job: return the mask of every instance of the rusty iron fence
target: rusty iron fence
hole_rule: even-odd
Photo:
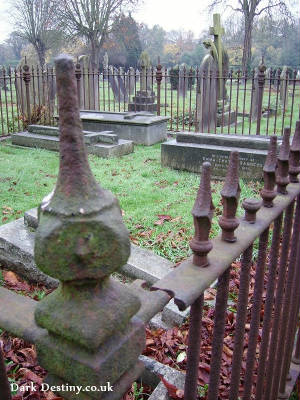
[[[166,69],[159,64],[155,67],[137,69],[131,68],[127,71],[110,66],[101,70],[93,70],[77,63],[75,71],[80,105],[81,109],[118,112],[129,111],[148,111],[169,117],[168,130],[173,131],[184,131],[255,135],[282,135],[285,126],[292,127],[297,119],[300,105],[300,81],[296,70],[281,69],[273,70],[262,66],[245,75],[239,70],[235,71],[231,70],[221,77],[211,72],[203,71],[199,68]],[[28,123],[55,124],[54,116],[57,112],[56,79],[53,67],[48,67],[43,71],[38,67],[25,65],[21,68],[2,68],[0,72],[0,134],[5,135],[18,131],[26,130]],[[218,89],[224,86],[224,95],[220,96]]]
[[[234,342],[228,400],[238,400],[287,398],[300,371],[299,319],[300,295],[300,188],[298,176],[300,172],[300,121],[296,121],[295,131],[290,145],[290,128],[285,128],[281,147],[277,152],[277,137],[272,134],[264,168],[264,184],[260,198],[245,199],[242,205],[245,211],[243,219],[235,217],[240,195],[239,176],[239,154],[235,151],[231,153],[227,174],[222,191],[222,214],[219,220],[222,234],[213,240],[209,238],[214,207],[211,196],[210,163],[203,163],[200,185],[192,212],[196,234],[189,244],[194,254],[153,286],[150,291],[144,290],[139,281],[130,286],[132,294],[139,297],[141,304],[131,321],[146,323],[173,298],[181,311],[191,306],[188,341],[187,366],[184,400],[197,399],[198,369],[201,353],[201,329],[205,290],[217,279],[217,287],[207,400],[218,400],[226,318],[232,263],[240,259],[240,279],[234,328]],[[59,373],[60,382],[72,380],[74,371],[79,371],[77,385],[95,377],[82,370],[81,362],[97,372],[104,359],[99,358],[99,365],[94,363],[94,356],[104,344],[94,335],[89,343],[90,333],[84,329],[72,338],[72,352],[67,355],[68,330],[83,326],[77,315],[83,315],[85,324],[91,324],[93,336],[99,321],[91,308],[85,290],[93,288],[93,271],[97,272],[95,283],[109,273],[105,268],[102,275],[95,266],[94,259],[101,256],[98,249],[106,248],[104,257],[110,257],[110,247],[101,244],[89,249],[88,243],[97,239],[91,223],[95,213],[97,188],[90,177],[87,163],[83,155],[83,144],[78,126],[79,114],[74,95],[75,80],[71,89],[66,86],[72,79],[60,72],[61,130],[61,163],[56,195],[42,203],[36,251],[36,261],[42,270],[61,280],[67,296],[61,310],[70,312],[74,295],[76,300],[76,318],[71,314],[67,322],[51,324],[52,313],[58,318],[55,309],[60,309],[57,302],[55,307],[45,299],[40,302],[26,301],[18,295],[0,287],[0,302],[6,301],[6,310],[0,312],[0,326],[13,334],[20,335],[29,341],[39,343],[38,352],[42,353],[41,363],[45,362],[51,376]],[[111,353],[105,358],[105,371],[113,365],[114,374],[123,371],[128,359],[133,362],[136,347],[131,347],[132,336],[111,336],[110,348],[119,349],[118,341],[128,343],[130,350],[117,360]],[[100,235],[102,241],[108,240],[114,254],[113,261],[120,263],[114,256],[121,251],[119,239],[125,233],[121,223],[114,213],[115,229],[108,237]],[[107,309],[102,324],[108,317],[112,333],[120,321],[111,319],[111,299],[107,302],[100,288],[96,295]],[[74,364],[65,364],[62,368],[45,355],[49,348],[67,358],[74,356]],[[0,381],[1,399],[9,400],[10,396],[3,360],[0,360]],[[253,301],[249,305],[250,269],[254,264],[255,268]],[[103,209],[113,212],[107,196],[102,194],[97,201],[103,202]],[[67,256],[60,252],[63,239],[61,228],[66,235],[75,235],[65,241]],[[120,393],[130,386],[133,376],[126,375]],[[82,179],[86,182],[84,200],[78,188]],[[249,333],[246,329],[246,316],[249,311],[251,315]],[[253,261],[253,251],[258,239],[258,258]],[[48,331],[55,333],[55,342],[48,341]],[[81,357],[87,342],[89,356]],[[62,301],[64,294],[60,291],[55,301]],[[54,247],[46,244],[47,232]],[[72,168],[75,162],[77,167],[75,179]],[[10,307],[15,311],[7,316]],[[67,224],[75,224],[75,231]],[[29,317],[24,323],[24,312]],[[65,338],[61,348],[60,337]],[[90,270],[88,262],[94,262]],[[93,299],[94,288],[89,296]],[[73,259],[72,250],[77,252]],[[73,295],[69,296],[71,286]]]

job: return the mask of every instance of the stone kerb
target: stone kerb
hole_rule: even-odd
[[[206,161],[211,163],[214,178],[225,179],[226,167],[228,163],[230,152],[235,150],[239,151],[240,157],[240,177],[246,180],[259,180],[263,177],[262,170],[267,153],[269,138],[263,137],[243,136],[200,133],[178,133],[175,139],[163,143],[161,147],[161,165],[176,169],[184,170],[196,173],[200,173],[202,163]]]

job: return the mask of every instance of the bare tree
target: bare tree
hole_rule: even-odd
[[[16,31],[19,36],[25,39],[32,44],[37,53],[40,65],[43,69],[45,62],[45,56],[46,52],[51,46],[51,39],[53,38],[53,34],[57,21],[57,0],[13,0],[13,14],[16,26]]]
[[[244,72],[245,71],[250,68],[251,59],[251,55],[252,35],[254,22],[255,18],[265,13],[271,14],[276,11],[280,13],[281,16],[285,16],[289,18],[292,18],[290,10],[287,1],[283,0],[237,0],[237,7],[233,7],[230,3],[233,3],[229,0],[213,0],[209,6],[209,10],[211,11],[219,5],[224,5],[232,9],[233,11],[241,13],[243,17],[244,27],[243,50],[242,67]]]
[[[138,0],[60,0],[60,15],[66,27],[70,34],[85,38],[91,49],[91,65],[94,69],[98,67],[100,50],[107,36],[111,31],[113,24],[114,17],[122,11],[122,9],[138,3]]]

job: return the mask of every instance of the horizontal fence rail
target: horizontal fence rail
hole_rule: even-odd
[[[277,159],[276,136],[271,136],[269,150],[264,169],[264,187],[261,192],[262,199],[246,199],[243,203],[245,218],[239,221],[235,215],[239,199],[238,166],[238,153],[232,151],[225,183],[222,192],[223,213],[219,221],[222,232],[221,236],[210,242],[209,233],[213,210],[210,185],[210,163],[203,163],[200,187],[192,213],[194,218],[195,236],[190,245],[194,255],[153,286],[152,290],[162,290],[172,296],[181,310],[191,305],[191,310],[187,359],[187,369],[184,400],[193,400],[197,398],[199,361],[205,362],[201,351],[202,321],[204,314],[204,292],[217,279],[217,290],[214,314],[214,325],[211,354],[209,365],[210,372],[207,396],[207,400],[216,400],[220,398],[235,400],[241,399],[272,400],[279,398],[288,398],[292,388],[286,389],[293,354],[293,361],[299,365],[299,344],[294,348],[295,337],[299,338],[298,320],[300,297],[300,187],[297,175],[300,171],[299,163],[300,143],[300,121],[298,121],[291,148],[289,142],[289,129],[284,130],[283,142]],[[240,274],[239,289],[234,320],[234,342],[231,368],[230,385],[225,397],[220,397],[221,372],[226,320],[229,297],[230,277],[231,264],[240,258]],[[254,292],[249,296],[250,278],[250,269],[255,265]],[[251,318],[248,333],[246,326],[247,316]],[[257,256],[254,260],[253,248],[257,247]]]
[[[221,234],[213,240],[209,239],[214,209],[211,192],[211,164],[203,163],[200,185],[192,211],[195,233],[189,244],[194,255],[183,262],[170,273],[153,285],[150,292],[131,285],[131,295],[137,295],[141,302],[141,308],[135,303],[132,319],[125,321],[130,325],[134,321],[141,335],[143,325],[172,298],[182,311],[191,305],[190,315],[184,400],[196,400],[199,386],[199,361],[208,365],[209,379],[206,400],[217,400],[221,398],[233,400],[274,400],[278,398],[287,398],[291,390],[288,383],[290,372],[293,383],[299,374],[299,341],[294,346],[295,338],[299,340],[300,274],[300,188],[298,176],[300,172],[300,121],[296,121],[295,131],[290,145],[290,128],[284,128],[281,148],[277,152],[277,136],[271,135],[268,153],[263,170],[264,180],[260,198],[245,199],[242,204],[245,211],[243,218],[238,218],[236,214],[240,199],[239,170],[239,154],[236,150],[231,153],[225,182],[221,192],[222,204],[219,222]],[[64,127],[60,145],[62,155],[67,156],[70,143],[77,148],[70,157],[61,157],[61,173],[56,189],[62,201],[53,202],[54,207],[65,207],[55,214],[48,197],[41,210],[47,217],[39,221],[39,230],[49,227],[49,240],[59,239],[52,248],[43,247],[47,253],[41,251],[36,258],[44,272],[48,270],[63,282],[64,290],[58,289],[40,302],[20,300],[20,296],[0,287],[0,301],[15,309],[13,313],[0,313],[0,326],[13,334],[23,333],[23,337],[32,342],[43,343],[38,349],[49,366],[49,374],[67,374],[59,378],[65,382],[78,369],[78,383],[85,378],[85,368],[90,367],[89,357],[93,358],[106,342],[98,342],[98,336],[92,335],[92,342],[88,341],[90,333],[77,314],[83,310],[84,324],[88,323],[91,330],[101,321],[99,332],[109,315],[109,328],[115,333],[118,318],[110,319],[110,314],[105,314],[105,320],[98,319],[98,311],[86,306],[95,287],[97,303],[106,296],[101,291],[107,285],[99,285],[104,276],[100,274],[103,251],[99,253],[100,265],[92,271],[100,277],[91,276],[88,262],[93,261],[99,244],[93,248],[92,258],[88,245],[90,239],[102,240],[103,234],[88,233],[97,222],[89,223],[95,214],[108,208],[107,194],[95,195],[95,185],[91,179],[88,195],[84,198],[85,207],[90,206],[88,215],[82,207],[82,194],[78,190],[78,180],[86,182],[89,172],[87,161],[84,155],[79,119],[78,105],[74,93],[78,88],[78,79],[75,85],[71,61],[62,59],[61,63],[67,62],[70,67],[68,78],[63,80],[63,68],[60,72],[60,83],[65,85],[68,79],[73,90],[67,93],[67,86],[60,88],[60,101],[72,99],[72,106],[61,111],[60,118]],[[230,378],[225,388],[221,371],[228,358],[223,359],[232,270],[238,261],[239,279],[235,313],[231,312],[233,341],[230,364]],[[209,360],[204,358],[205,352],[201,344],[203,338],[207,306],[203,292],[217,279],[215,303],[213,313],[213,330],[209,334],[212,338]],[[68,294],[55,308],[70,313],[73,295],[83,292],[84,304],[76,297],[76,312],[67,322],[64,318],[62,328],[55,322],[54,327],[42,319],[51,298],[58,302],[64,291]],[[64,222],[69,219],[69,224],[76,223],[74,241],[64,241],[72,261],[74,247],[77,252],[73,262],[65,259],[65,249],[59,255],[63,261],[52,271],[57,255],[57,245],[62,246],[62,236],[53,233],[61,227],[67,232],[74,231],[56,223],[61,216]],[[131,365],[135,365],[135,358],[143,347],[143,335],[136,352],[135,334],[118,338],[134,345],[125,357],[116,359],[105,353],[104,361],[106,366],[111,362],[115,380],[119,379],[117,366],[128,358]],[[44,345],[53,345],[52,339],[48,343],[48,330],[56,329],[53,334],[58,342],[57,353],[61,360],[69,356],[73,363],[66,363],[64,368],[58,368],[57,361],[51,363],[51,357],[45,357]],[[116,213],[106,221],[117,221],[115,227],[109,226],[108,241],[115,243],[111,240],[113,227],[119,233],[122,223],[114,203],[109,212]],[[3,400],[10,400],[4,366],[0,354],[0,386],[5,394]],[[82,157],[82,165],[74,181],[73,162],[78,162],[77,157]],[[118,299],[117,291],[112,297],[110,292],[102,306],[110,308],[112,299]],[[78,324],[83,335],[77,343],[72,331]],[[125,374],[126,378],[119,397],[135,378]],[[80,350],[69,353],[64,347],[71,336],[73,349]],[[45,239],[44,233],[36,238],[36,249]],[[74,130],[69,122],[69,115],[78,119]],[[79,208],[74,218],[74,197],[69,193],[74,194]],[[104,207],[95,209],[95,200],[101,202],[104,197]],[[89,347],[82,360],[81,355],[85,344]],[[52,225],[47,222],[54,214],[56,219]],[[109,340],[115,340],[115,336],[110,331]],[[22,318],[25,308],[28,322]],[[49,314],[56,320],[61,314]],[[120,246],[114,246],[113,252],[120,251]],[[69,268],[72,279],[65,275]],[[110,273],[105,270],[105,280]],[[113,316],[119,308],[113,308]],[[62,335],[64,346],[60,347]],[[78,281],[73,288],[73,279]],[[68,178],[67,191],[64,186]],[[123,260],[117,262],[119,268]],[[96,366],[92,361],[91,368]]]
[[[80,109],[117,112],[138,111],[146,111],[169,117],[168,127],[169,131],[207,132],[214,133],[254,135],[268,135],[275,134],[282,137],[284,127],[292,127],[297,119],[300,105],[300,80],[297,76],[297,72],[286,69],[272,70],[261,65],[249,74],[231,70],[222,76],[212,70],[207,71],[203,67],[166,69],[159,64],[155,67],[125,70],[111,66],[97,70],[91,69],[77,62],[75,71]],[[5,135],[26,129],[28,124],[54,125],[57,112],[56,77],[53,67],[48,67],[44,70],[26,64],[18,68],[1,68],[0,73],[0,134]]]

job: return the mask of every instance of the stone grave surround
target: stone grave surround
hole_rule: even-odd
[[[105,158],[116,157],[132,153],[134,149],[133,142],[129,140],[119,139],[118,135],[111,131],[98,131],[94,132],[87,131],[83,131],[85,143],[88,153],[97,155],[97,156]],[[59,151],[59,128],[39,125],[28,125],[28,132],[12,133],[12,144],[21,146],[43,148],[49,150]]]
[[[4,225],[0,226],[0,263],[6,268],[16,273],[29,282],[42,284],[49,288],[57,288],[59,281],[47,275],[38,269],[34,260],[34,248],[35,232],[38,226],[37,208],[27,211],[23,217]],[[127,263],[122,268],[122,274],[136,280],[132,284],[136,291],[142,282],[146,282],[149,286],[161,279],[166,275],[171,272],[174,266],[171,262],[151,251],[143,249],[131,243],[131,254]],[[180,312],[172,299],[164,308],[162,312],[157,314],[150,322],[150,326],[167,329],[175,325],[181,325],[189,314],[189,309]]]
[[[263,168],[267,152],[269,141],[269,137],[237,136],[238,135],[204,134],[178,133],[175,139],[162,143],[161,150],[161,162],[162,166],[168,167],[180,170],[184,170],[196,173],[201,173],[201,167],[203,162],[207,161],[211,163],[212,167],[212,175],[214,178],[221,179],[225,178],[229,157],[231,151],[238,151],[240,160],[240,171],[239,169],[240,178],[247,180],[260,180],[263,176]]]
[[[101,112],[85,110],[81,110],[80,115],[84,131],[85,130],[95,132],[104,130],[105,131],[113,131],[121,139],[133,141],[134,144],[150,145],[164,141],[167,137],[167,122],[170,117],[156,116],[154,114],[143,112]]]

